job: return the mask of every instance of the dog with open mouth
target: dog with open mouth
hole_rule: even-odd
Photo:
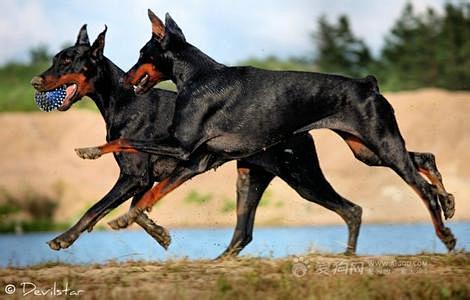
[[[40,75],[33,78],[31,83],[36,90],[35,100],[40,109],[44,111],[58,110],[64,112],[83,97],[88,96],[95,102],[106,124],[107,136],[108,141],[124,136],[145,140],[169,136],[174,113],[176,93],[155,88],[144,95],[137,96],[131,87],[121,84],[125,73],[103,55],[106,29],[98,37],[91,46],[85,24],[80,31],[75,45],[61,51],[54,57],[52,66]],[[349,232],[347,253],[354,253],[361,222],[362,208],[337,194],[323,175],[318,160],[313,139],[309,134],[302,134],[252,157],[237,162],[238,171],[237,188],[237,223],[232,240],[222,256],[236,255],[251,241],[256,209],[263,193],[273,178],[279,176],[307,200],[318,204],[339,214],[346,222]],[[181,162],[173,158],[151,155],[129,149],[129,153],[122,153],[114,156],[120,168],[120,176],[111,191],[88,210],[72,228],[50,241],[49,246],[55,250],[67,248],[77,239],[84,230],[91,231],[94,225],[110,211],[133,196],[132,207],[142,198],[156,196],[151,189],[154,182],[164,182],[173,172],[188,169],[188,161]],[[170,237],[167,230],[155,223],[143,212],[135,221],[142,227],[165,248],[170,244]],[[200,158],[215,167],[223,161],[202,151]],[[144,75],[142,84],[156,79]]]
[[[75,45],[61,51],[54,57],[52,66],[39,76],[35,76],[30,82],[36,90],[35,97],[36,103],[41,110],[48,112],[55,110],[66,111],[76,102],[85,96],[90,96],[95,102],[105,118],[106,124],[111,124],[108,114],[110,101],[115,97],[132,97],[132,92],[121,89],[116,85],[113,89],[114,93],[104,92],[103,85],[109,85],[108,78],[103,78],[104,66],[113,71],[114,77],[120,76],[124,73],[103,56],[104,39],[107,28],[99,35],[92,46],[89,41],[85,24],[80,31]],[[85,230],[91,231],[94,225],[109,211],[131,197],[143,192],[151,186],[151,175],[139,168],[133,167],[139,160],[143,163],[147,163],[148,155],[140,156],[118,155],[117,159],[121,172],[116,184],[104,198],[88,210],[80,220],[71,229],[47,243],[52,249],[57,250],[69,247],[79,236]],[[136,222],[143,228],[161,245],[166,249],[172,241],[167,229],[156,224],[145,214]],[[154,97],[163,99],[173,97],[173,94],[155,92]],[[108,137],[116,135],[116,130],[112,127],[107,126]]]
[[[396,120],[393,108],[381,93],[376,78],[370,75],[363,78],[351,78],[339,75],[310,72],[282,71],[272,71],[247,66],[231,67],[218,62],[187,41],[179,25],[167,13],[165,23],[149,10],[148,14],[152,25],[152,37],[141,50],[138,62],[126,73],[126,82],[135,86],[136,93],[143,94],[158,82],[157,78],[169,78],[176,84],[178,91],[172,136],[165,140],[138,142],[114,140],[108,144],[81,150],[86,153],[92,151],[99,154],[135,150],[193,161],[193,173],[186,170],[175,173],[166,181],[160,183],[155,189],[156,197],[144,199],[138,202],[135,207],[111,224],[116,228],[124,228],[132,223],[142,211],[148,210],[164,196],[189,179],[208,170],[211,166],[204,161],[196,162],[195,154],[202,148],[217,156],[223,156],[227,161],[246,157],[264,151],[294,135],[305,133],[314,129],[330,129],[345,141],[357,159],[369,166],[386,167],[391,169],[419,195],[429,212],[436,234],[449,251],[455,249],[456,239],[449,228],[444,225],[443,218],[451,218],[456,210],[454,196],[446,191],[432,153],[411,152],[407,149]]]
[[[94,89],[93,84],[86,75],[78,72],[70,72],[70,67],[72,63],[72,53],[64,52],[60,56],[61,65],[53,65],[40,76],[36,76],[32,79],[31,83],[37,91],[35,95],[35,100],[40,109],[47,112],[54,110],[65,111],[69,109],[73,103],[79,100],[83,97],[90,94]],[[75,66],[76,70],[88,70],[84,65],[79,67]],[[59,59],[57,56],[55,59]]]

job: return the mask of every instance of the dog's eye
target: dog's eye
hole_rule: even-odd
[[[62,60],[62,64],[64,65],[68,65],[72,63],[72,59],[70,58],[66,58]]]

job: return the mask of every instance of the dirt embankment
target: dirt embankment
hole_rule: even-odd
[[[96,161],[84,161],[75,156],[73,148],[105,143],[105,129],[103,121],[98,113],[73,109],[64,113],[0,113],[0,185],[15,193],[21,193],[26,187],[42,193],[52,193],[54,185],[61,185],[65,191],[55,218],[60,221],[74,221],[85,209],[98,200],[111,188],[118,175],[118,168],[112,156],[108,155]],[[456,196],[456,220],[470,220],[470,201],[466,200],[470,192],[470,134],[470,120],[470,93],[426,89],[413,92],[404,92],[385,95],[395,109],[400,128],[410,150],[435,153],[446,188]],[[365,222],[402,222],[429,221],[428,213],[418,197],[389,169],[368,167],[357,161],[341,139],[327,130],[313,131],[322,167],[328,179],[340,194],[363,207]],[[234,210],[236,171],[234,163],[228,163],[215,172],[211,171],[196,178],[183,186],[164,199],[152,213],[153,217],[166,226],[203,226],[232,225],[236,219]],[[334,213],[302,199],[286,184],[276,178],[270,186],[257,213],[257,224],[307,225],[341,223],[341,219]],[[127,210],[127,205],[123,205],[121,211]]]
[[[470,273],[470,254],[457,253],[450,255],[438,255],[355,257],[312,254],[275,260],[249,258],[221,261],[186,261],[109,263],[105,265],[95,265],[75,266],[55,264],[40,265],[22,269],[0,269],[0,298],[11,299],[36,299],[35,293],[46,296],[43,298],[54,299],[59,295],[83,299],[468,299],[470,292],[468,280]],[[11,295],[5,296],[7,290]]]

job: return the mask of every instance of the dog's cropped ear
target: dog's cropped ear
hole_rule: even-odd
[[[92,57],[96,59],[98,58],[102,58],[105,44],[105,38],[107,30],[107,26],[105,24],[105,28],[98,36],[91,47],[91,53]]]
[[[166,31],[174,36],[179,37],[177,38],[184,42],[185,41],[185,37],[182,31],[175,21],[172,18],[169,13],[166,13],[165,18],[165,25]]]
[[[77,46],[80,45],[85,45],[89,46],[90,44],[87,32],[87,26],[85,23],[81,28],[78,35],[77,40],[75,45]]]
[[[148,10],[148,16],[152,24],[152,34],[156,36],[158,40],[162,40],[164,38],[165,34],[165,26],[161,20],[149,9]]]

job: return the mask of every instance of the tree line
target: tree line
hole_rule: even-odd
[[[341,16],[336,24],[329,23],[325,17],[321,17],[318,22],[318,31],[313,35],[318,49],[318,54],[314,62],[322,72],[329,72],[340,73],[352,76],[363,76],[367,74],[375,74],[386,88],[390,90],[412,89],[427,86],[434,86],[449,89],[470,89],[470,4],[446,4],[443,13],[439,14],[431,8],[420,14],[415,13],[412,3],[408,3],[385,38],[383,47],[377,57],[372,56],[368,47],[363,40],[353,34],[347,16]]]
[[[362,38],[353,33],[348,17],[344,15],[340,16],[335,22],[329,22],[326,16],[321,16],[317,22],[317,29],[312,35],[312,40],[315,47],[315,55],[305,58],[292,58],[284,61],[271,57],[263,60],[255,59],[248,60],[242,63],[275,69],[282,69],[286,66],[300,70],[312,70],[329,73],[336,73],[356,77],[360,77],[372,74],[378,78],[382,89],[389,90],[399,90],[414,89],[422,87],[437,87],[454,90],[470,90],[470,3],[463,1],[457,4],[446,3],[442,13],[438,13],[430,7],[423,13],[417,13],[411,3],[407,3],[401,14],[385,37],[382,49],[376,55],[372,54],[370,49]]]

